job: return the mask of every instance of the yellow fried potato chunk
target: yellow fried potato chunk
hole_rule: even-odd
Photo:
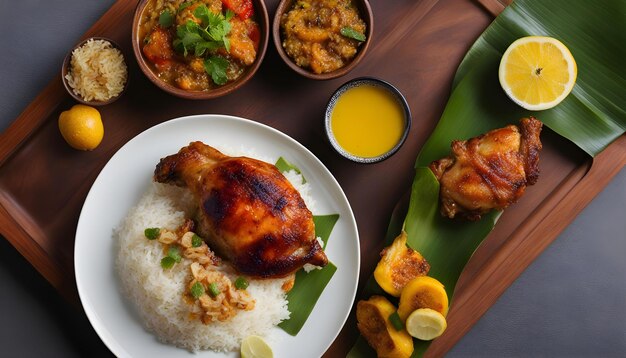
[[[394,239],[393,244],[381,251],[381,258],[374,272],[374,276],[376,281],[383,290],[394,297],[399,297],[405,285],[415,277],[427,275],[430,266],[424,257],[418,252],[407,246],[407,234],[403,230],[400,235]]]
[[[402,292],[399,303],[398,314],[402,321],[406,321],[407,317],[416,310],[426,308],[434,310],[440,313],[445,317],[447,315],[449,303],[448,297],[443,284],[434,278],[427,276],[422,276],[414,279],[405,286]]]
[[[382,296],[372,296],[368,301],[362,300],[357,303],[357,326],[361,334],[367,341],[372,348],[376,350],[378,357],[393,358],[409,358],[414,350],[412,338],[405,329],[397,330],[390,322],[389,318],[396,310],[392,303]]]

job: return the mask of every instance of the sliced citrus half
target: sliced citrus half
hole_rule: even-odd
[[[543,110],[551,108],[560,103],[573,89],[577,75],[577,65],[569,49],[561,42],[555,38],[542,36],[530,36],[518,39],[509,46],[502,57],[499,68],[499,80],[504,90],[513,101],[522,107],[529,110]]]
[[[242,358],[273,358],[273,352],[271,348],[264,339],[258,336],[253,335],[245,338],[242,342],[240,352]]]
[[[444,332],[447,327],[447,323],[445,317],[440,312],[427,308],[422,308],[416,310],[408,316],[406,323],[406,331],[412,336],[421,340],[431,340],[437,338]]]

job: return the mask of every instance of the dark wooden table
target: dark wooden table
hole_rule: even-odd
[[[412,165],[416,154],[436,123],[446,102],[455,69],[472,42],[493,19],[493,13],[501,10],[497,2],[487,2],[486,8],[470,0],[418,1],[403,0],[392,2],[373,2],[376,28],[370,54],[356,70],[344,78],[325,82],[313,82],[291,73],[271,47],[257,76],[237,93],[213,101],[193,102],[176,99],[159,91],[144,78],[134,62],[130,60],[131,86],[124,98],[102,110],[108,135],[101,147],[93,153],[77,153],[68,149],[58,135],[55,124],[58,113],[73,104],[56,78],[12,125],[1,134],[0,146],[0,214],[2,234],[68,299],[76,300],[72,266],[73,238],[80,207],[91,184],[104,164],[118,148],[140,131],[170,118],[197,113],[225,113],[244,117],[268,124],[292,136],[313,151],[330,169],[343,187],[355,212],[361,235],[362,271],[361,285],[373,270],[392,208],[408,189],[413,176]],[[623,166],[624,140],[594,163],[569,143],[548,133],[542,167],[542,182],[503,217],[497,228],[469,265],[462,281],[450,319],[450,329],[433,347],[431,354],[441,354],[451,347],[492,304],[509,285]],[[345,81],[361,75],[377,76],[396,84],[408,99],[414,115],[413,129],[409,138],[398,154],[383,163],[366,166],[354,164],[339,158],[325,141],[322,129],[322,115],[325,102],[335,88]],[[105,35],[121,43],[127,57],[131,60],[129,19],[132,15],[134,1],[121,0],[88,32],[93,35]],[[357,333],[352,315],[327,355],[338,356],[344,355]],[[267,1],[271,18],[277,1]],[[480,299],[471,294],[480,288],[484,294]],[[613,159],[616,165],[597,166]]]

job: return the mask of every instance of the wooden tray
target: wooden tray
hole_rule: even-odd
[[[362,265],[360,288],[373,271],[392,210],[408,189],[413,177],[413,164],[417,153],[439,119],[448,97],[454,73],[466,51],[508,1],[488,0],[405,0],[373,2],[375,33],[369,54],[357,68],[346,77],[327,82],[315,82],[298,76],[282,63],[271,43],[263,64],[253,80],[232,95],[209,101],[186,101],[170,96],[154,87],[140,71],[133,57],[130,40],[132,16],[137,0],[119,0],[84,36],[107,36],[121,45],[129,65],[130,85],[122,99],[101,109],[105,127],[105,139],[94,152],[78,152],[69,148],[58,133],[57,120],[59,113],[74,104],[64,90],[59,76],[38,96],[0,137],[0,232],[69,300],[77,302],[73,265],[73,247],[76,224],[86,194],[99,172],[116,150],[141,131],[168,119],[191,114],[216,113],[240,116],[270,125],[288,134],[306,146],[326,164],[343,187],[355,213],[361,238]],[[622,136],[593,161],[574,145],[546,129],[543,135],[544,149],[541,159],[541,177],[538,184],[528,189],[523,199],[504,214],[496,228],[475,254],[462,275],[449,318],[449,329],[429,348],[428,355],[441,356],[468,330],[514,280],[552,241],[626,163],[626,137]],[[326,102],[334,90],[348,79],[364,75],[379,77],[393,83],[405,94],[414,116],[412,130],[406,143],[395,156],[378,164],[358,165],[339,158],[324,139],[323,114]],[[339,337],[327,352],[327,356],[345,356],[357,336],[353,311]],[[271,18],[279,0],[267,0]]]

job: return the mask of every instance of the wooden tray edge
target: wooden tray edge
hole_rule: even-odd
[[[555,206],[553,211],[523,240],[520,245],[526,245],[536,237],[544,237],[541,246],[535,246],[531,252],[524,252],[524,256],[508,252],[515,242],[518,247],[520,242],[512,239],[497,251],[494,257],[464,290],[464,294],[455,298],[455,304],[450,316],[450,325],[459,324],[457,328],[448,332],[432,344],[427,353],[428,356],[442,356],[470,329],[512,283],[567,226],[610,181],[626,163],[626,136],[622,136],[612,144],[593,161],[591,168],[569,194]],[[69,302],[78,303],[78,296],[75,286],[64,283],[66,277],[74,274],[66,272],[53,258],[48,256],[43,248],[29,236],[0,203],[0,232]],[[60,75],[57,75],[0,136],[0,167],[39,128],[54,109],[43,105],[52,99],[56,102],[60,102],[65,94],[60,81]],[[132,6],[117,0],[81,38],[96,35],[103,26],[104,19],[117,13],[132,10]],[[512,0],[474,0],[496,17]],[[481,296],[470,294],[479,291],[488,279],[503,283],[498,288],[488,292],[481,292]],[[496,269],[501,263],[516,260],[517,265],[514,271],[501,272]],[[554,219],[570,215],[569,220],[559,221]],[[29,120],[34,112],[38,120],[34,121]],[[555,225],[548,226],[546,222],[551,222]],[[463,319],[462,314],[470,316]]]
[[[61,264],[53,258],[25,231],[8,211],[0,199],[0,234],[7,239],[52,286],[69,302],[80,305],[78,294],[75,284],[75,279],[67,280],[67,276],[73,276],[73,272],[66,272]],[[21,113],[9,126],[6,130],[0,133],[0,167],[17,151],[30,136],[34,134],[56,108],[56,106],[49,106],[48,103],[58,103],[62,101],[64,96],[68,96],[63,88],[59,72],[50,82]],[[136,6],[135,2],[116,1],[84,34],[79,41],[88,37],[95,36],[108,26],[107,19],[129,11],[133,11]]]
[[[68,272],[63,269],[63,265],[48,254],[11,216],[3,205],[0,205],[0,227],[2,230],[2,236],[8,240],[11,244],[68,302],[75,304],[79,304],[78,297],[78,293],[73,280],[68,280],[67,276],[73,276],[73,272]]]
[[[21,147],[22,143],[26,141],[45,121],[56,107],[49,106],[48,103],[60,103],[65,96],[69,97],[62,85],[60,70],[59,74],[55,76],[39,95],[33,100],[9,126],[4,132],[0,133],[0,166],[16,151]],[[121,13],[134,10],[136,3],[132,2],[116,1],[82,37],[79,41],[89,37],[98,35],[102,30],[108,26],[107,19]],[[31,120],[31,118],[36,118],[36,120]]]

